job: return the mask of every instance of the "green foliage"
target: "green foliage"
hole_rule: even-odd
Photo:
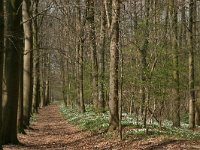
[[[148,128],[148,133],[146,129],[147,128],[133,128],[127,131],[126,134],[127,135],[142,136],[149,137],[153,137],[161,135],[166,136],[172,138],[192,140],[199,139],[200,137],[200,132],[198,131],[194,131],[189,129],[185,127],[177,128],[170,127],[167,125],[164,127],[160,128],[156,125],[155,124],[153,125],[149,125]]]
[[[86,112],[84,114],[79,112],[75,110],[73,110],[64,106],[64,104],[62,104],[60,108],[61,113],[63,114],[67,121],[68,121],[73,124],[78,126],[82,129],[85,129],[93,131],[96,130],[100,129],[104,129],[108,127],[108,114],[104,113],[98,114],[94,113],[93,108],[89,106],[86,106]]]

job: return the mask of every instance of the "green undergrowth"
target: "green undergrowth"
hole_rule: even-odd
[[[183,139],[188,140],[196,140],[200,139],[200,131],[194,131],[184,127],[177,128],[169,127],[165,127],[159,128],[159,127],[155,125],[151,125],[147,128],[149,129],[147,131],[146,128],[131,128],[126,131],[126,135],[128,136],[131,135],[143,137],[152,137],[161,136],[165,136],[169,138]]]
[[[158,124],[154,123],[150,124],[148,124],[148,132],[145,127],[144,129],[141,121],[137,122],[138,120],[132,116],[125,113],[123,113],[122,123],[123,129],[123,136],[126,137],[133,136],[145,138],[154,137],[165,136],[169,138],[183,139],[192,140],[200,139],[200,131],[197,130],[195,131],[188,129],[188,125],[186,124],[182,124],[182,127],[178,128],[173,128],[172,126],[172,122],[168,121],[163,122],[163,125],[161,129]],[[104,130],[108,128],[108,121],[109,117],[108,116],[108,112],[104,113],[95,113],[92,107],[88,106],[86,106],[86,111],[85,113],[81,113],[76,110],[66,107],[65,107],[63,103],[60,108],[60,110],[63,115],[68,122],[77,126],[84,130],[96,131],[99,130]]]
[[[60,108],[61,113],[62,113],[67,121],[72,124],[76,125],[82,129],[85,130],[89,130],[93,131],[101,129],[106,129],[108,126],[108,117],[107,113],[101,113],[97,114],[90,108],[92,107],[86,106],[86,111],[85,113],[81,113],[76,110],[74,110],[68,107],[65,107],[63,103]]]

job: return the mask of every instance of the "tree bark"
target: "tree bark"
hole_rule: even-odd
[[[83,70],[84,58],[83,54],[85,38],[84,40],[84,31],[86,20],[86,18],[82,17],[82,13],[80,5],[81,5],[81,1],[79,0],[78,1],[78,7],[79,5],[78,10],[78,23],[79,43],[78,42],[79,48],[79,68],[78,66],[79,72],[78,80],[79,82],[79,100],[80,108],[79,108],[82,113],[86,112],[85,111],[84,92],[82,91],[84,90],[83,83]],[[85,12],[83,12],[83,16],[85,16]]]
[[[173,89],[175,96],[173,103],[174,108],[173,109],[173,117],[172,122],[173,120],[173,126],[176,127],[180,127],[180,101],[179,78],[179,55],[178,38],[178,7],[176,3],[178,3],[177,2],[173,0],[171,1],[172,7],[171,11],[172,23],[172,41],[173,59],[174,70],[173,73],[173,77],[175,84],[175,88]]]
[[[98,72],[99,70],[98,91],[99,99],[98,101],[99,105],[98,103],[99,109],[102,112],[106,111],[105,110],[105,57],[106,41],[106,13],[105,8],[103,2],[101,4],[101,25],[100,38],[100,42],[99,59],[99,68]]]
[[[118,98],[119,100],[118,91],[118,78],[119,54],[119,27],[120,9],[120,1],[118,0],[113,0],[112,3],[112,18],[110,34],[111,35],[110,50],[110,71],[109,92],[109,130],[116,130],[118,127],[119,123],[118,104]]]
[[[92,93],[92,97],[95,110],[98,111],[98,68],[97,57],[96,42],[96,38],[95,23],[94,14],[95,16],[94,5],[94,0],[87,0],[87,8],[88,10],[87,15],[87,19],[89,23],[90,28],[89,35],[91,43],[91,52],[92,68],[92,86],[93,88]]]
[[[1,140],[2,132],[2,86],[3,82],[2,84],[3,78],[3,70],[4,54],[4,13],[3,8],[4,0],[0,0],[0,149],[2,149],[2,138]]]
[[[23,93],[24,107],[24,124],[25,126],[29,126],[30,116],[31,118],[32,100],[32,62],[32,33],[31,29],[30,12],[30,2],[27,0],[23,0],[22,9],[23,22],[24,36],[24,45],[25,43],[24,52],[24,59],[23,78],[23,89],[24,95]]]
[[[17,134],[17,113],[19,90],[20,67],[21,53],[21,38],[20,40],[21,32],[20,34],[21,28],[20,24],[21,16],[21,10],[20,6],[22,2],[21,0],[16,1],[14,0],[8,0],[4,3],[6,3],[6,20],[5,27],[6,25],[5,35],[7,35],[6,39],[5,52],[6,52],[5,57],[5,85],[6,91],[5,95],[6,99],[5,100],[5,104],[3,114],[3,130],[2,136],[3,140],[3,144],[8,144],[6,143],[14,144],[18,143]]]
[[[141,71],[141,79],[142,83],[141,90],[141,115],[143,115],[143,121],[144,127],[146,127],[146,123],[147,117],[146,119],[147,113],[147,106],[146,102],[147,104],[146,98],[147,100],[147,93],[145,92],[149,91],[145,88],[148,88],[145,86],[147,79],[147,59],[146,61],[148,47],[149,45],[149,23],[150,7],[150,0],[145,0],[145,11],[146,9],[145,14],[146,12],[145,19],[145,25],[144,38],[144,42],[142,48],[140,50],[142,70]]]
[[[32,111],[34,112],[38,112],[39,105],[40,101],[40,74],[39,76],[40,70],[39,50],[38,43],[38,21],[37,17],[32,20],[33,42],[33,58],[34,56],[33,65],[33,96],[33,106]],[[38,14],[38,6],[39,0],[33,0],[32,3],[33,8],[32,15],[35,16]]]
[[[194,76],[194,52],[196,47],[195,44],[195,32],[194,28],[195,22],[194,18],[196,6],[196,0],[190,0],[189,5],[189,128],[195,128],[195,97]]]

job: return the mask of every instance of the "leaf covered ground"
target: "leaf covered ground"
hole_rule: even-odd
[[[200,149],[200,139],[191,140],[174,138],[163,135],[151,136],[147,137],[142,135],[129,135],[124,138],[121,142],[116,136],[111,136],[110,134],[106,134],[101,131],[90,131],[81,129],[76,126],[69,123],[65,120],[63,116],[59,111],[59,104],[52,104],[48,106],[43,108],[39,112],[34,118],[34,120],[31,125],[29,129],[27,129],[25,135],[19,133],[19,141],[22,143],[19,145],[4,145],[4,150],[56,150],[116,150],[168,150],[172,149],[177,150],[183,150]],[[128,128],[124,130],[130,130]]]

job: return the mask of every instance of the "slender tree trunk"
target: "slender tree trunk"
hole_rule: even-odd
[[[50,55],[48,52],[47,56],[47,60],[45,70],[46,68],[45,75],[46,73],[45,81],[44,85],[45,84],[44,98],[44,102],[45,100],[44,105],[46,106],[50,103],[49,98],[49,90],[50,86],[49,88],[50,84],[49,85],[50,81],[49,83],[50,69]]]
[[[32,20],[32,24],[33,40],[33,58],[34,56],[33,65],[33,96],[33,106],[32,111],[34,112],[38,112],[39,105],[40,101],[40,77],[39,73],[40,73],[39,55],[38,38],[38,21],[37,17]],[[38,14],[38,6],[39,0],[33,0],[32,3],[33,8],[32,15],[35,16]]]
[[[92,86],[93,88],[92,93],[92,97],[95,110],[98,111],[98,70],[97,57],[96,42],[96,38],[95,23],[94,14],[95,16],[94,5],[94,0],[87,0],[87,6],[88,11],[87,17],[90,27],[90,29],[89,33],[90,32],[89,34],[91,43],[91,52],[92,68]]]
[[[85,111],[84,94],[83,96],[84,93],[83,92],[83,48],[84,50],[83,45],[84,43],[81,38],[80,46],[79,57],[80,57],[79,66],[79,99],[81,112],[84,113]]]
[[[196,92],[196,107],[195,120],[195,124],[199,126],[200,124],[200,92],[199,88]]]
[[[147,113],[147,109],[146,102],[147,104],[146,98],[147,100],[147,94],[146,92],[148,91],[145,86],[147,79],[147,74],[146,76],[147,70],[147,59],[146,61],[148,47],[149,45],[149,23],[150,7],[150,0],[145,0],[145,11],[146,9],[145,14],[146,12],[145,19],[145,30],[144,37],[145,35],[144,40],[143,46],[140,50],[141,60],[142,69],[141,76],[142,85],[143,83],[141,90],[141,99],[142,97],[141,106],[141,114],[144,115],[143,118],[143,122],[145,127],[146,127],[146,123],[147,117],[146,119]]]
[[[6,51],[5,58],[5,85],[6,91],[5,95],[6,95],[4,110],[3,115],[3,130],[2,136],[3,140],[3,144],[11,143],[14,144],[18,143],[17,134],[17,112],[19,93],[19,87],[20,71],[21,49],[20,39],[21,33],[19,33],[21,30],[20,22],[21,18],[21,10],[20,6],[22,2],[21,0],[16,1],[14,0],[8,0],[4,3],[6,3],[6,20],[5,27],[6,25],[5,35],[7,35],[6,39],[7,37],[5,48],[5,53]]]
[[[123,72],[124,68],[123,69],[124,65],[123,54],[121,47],[122,43],[121,43],[122,41],[120,40],[120,46],[119,50],[120,48],[119,53],[120,51],[119,55],[120,61],[119,67],[120,65],[120,75],[119,90],[119,104],[118,102],[119,106],[119,135],[121,140],[123,139],[122,130],[122,112],[123,112],[122,108],[123,102],[122,104],[123,96],[123,76],[124,72],[123,74],[124,70]]]
[[[172,19],[172,49],[174,53],[173,56],[173,62],[174,66],[173,77],[175,83],[175,87],[173,91],[174,91],[175,97],[174,101],[173,102],[173,107],[174,105],[173,112],[173,126],[176,127],[180,127],[180,103],[179,80],[179,55],[178,38],[178,7],[176,3],[178,3],[177,2],[173,0],[171,1],[172,7],[171,13]]]
[[[65,73],[66,75],[65,66],[65,62],[63,57],[61,53],[60,57],[61,61],[60,62],[61,69],[62,83],[62,92],[63,100],[66,107],[67,105],[67,100],[66,93],[67,95],[66,90],[66,79],[65,75],[66,77]]]
[[[119,97],[118,94],[118,74],[119,56],[119,27],[120,9],[120,1],[118,0],[113,0],[112,3],[112,19],[110,35],[111,35],[110,52],[110,72],[109,91],[110,89],[109,96],[109,113],[110,111],[109,118],[109,130],[115,130],[118,128],[119,122],[118,102]]]
[[[20,78],[19,93],[18,108],[17,121],[18,133],[25,133],[24,129],[25,125],[24,127],[23,112],[23,102],[24,104],[23,97],[23,55],[24,57],[23,53],[21,53],[21,57],[20,72]],[[23,45],[24,44],[22,41],[21,45],[22,45],[21,47],[23,47]],[[23,36],[23,31],[22,33],[22,38]]]
[[[194,18],[196,6],[196,0],[190,0],[189,5],[189,128],[195,128],[195,98],[194,79],[194,52],[196,47],[195,44],[195,35],[194,26],[195,22]]]
[[[82,16],[81,7],[78,7],[78,25],[79,41],[79,65],[78,63],[79,67],[79,78],[78,76],[79,84],[79,98],[80,110],[83,114],[85,111],[85,107],[84,96],[83,87],[84,89],[83,84],[83,67],[84,61],[83,63],[84,55],[83,57],[84,43],[85,42],[84,35],[84,31],[86,20],[83,16],[82,18]],[[81,1],[79,0],[78,1],[78,6],[82,5],[81,4]],[[84,12],[83,12],[84,17],[85,15]]]
[[[101,3],[101,25],[100,42],[99,59],[99,78],[98,82],[99,82],[98,86],[99,100],[98,104],[99,106],[100,111],[103,112],[105,111],[105,82],[104,84],[105,80],[105,57],[106,41],[106,13],[105,8],[103,3]]]
[[[4,54],[4,14],[3,7],[4,1],[2,0],[0,0],[0,149],[2,149],[2,138],[1,140],[2,132],[2,85],[3,83],[2,84],[3,78],[3,70]]]
[[[32,35],[30,17],[30,2],[27,0],[23,0],[22,9],[23,20],[24,36],[24,42],[25,46],[24,51],[24,60],[23,79],[23,89],[24,95],[23,93],[24,107],[24,124],[29,127],[29,123],[31,115],[32,101],[32,57]]]
[[[40,86],[41,84],[40,89],[41,92],[40,97],[41,101],[40,102],[40,107],[46,106],[45,105],[45,76],[44,78],[45,64],[44,66],[45,62],[44,58],[43,56],[40,60],[41,65],[40,72]]]

